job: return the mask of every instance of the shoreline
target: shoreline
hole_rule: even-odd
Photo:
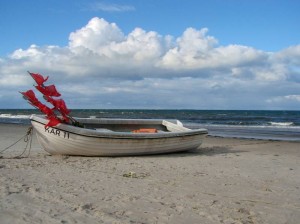
[[[123,223],[276,223],[297,223],[300,218],[300,151],[299,142],[215,137],[207,136],[199,149],[187,152],[146,156],[110,157],[51,156],[40,147],[34,134],[31,152],[29,158],[13,159],[4,158],[16,155],[22,151],[25,143],[21,142],[2,154],[0,160],[0,223],[7,223]],[[24,135],[29,125],[0,124],[0,130],[1,148],[9,145]]]
[[[195,126],[185,125],[185,127],[193,129],[196,128],[203,128],[208,129],[209,133],[208,134],[209,137],[224,138],[242,139],[249,140],[256,140],[277,141],[292,142],[296,142],[300,143],[300,128],[296,127],[295,128],[283,127],[268,127],[250,126],[246,127],[240,126],[233,126],[211,125],[199,125]],[[30,121],[27,123],[0,123],[0,127],[16,127],[21,126],[19,127],[31,126]]]

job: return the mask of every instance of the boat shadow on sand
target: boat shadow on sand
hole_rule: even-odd
[[[248,151],[242,150],[233,150],[231,147],[227,146],[214,146],[212,147],[201,147],[197,149],[193,149],[188,151],[178,152],[166,153],[162,154],[148,155],[141,155],[141,157],[149,156],[154,157],[185,157],[204,156],[213,156],[220,155],[233,154],[237,156],[239,156],[240,153],[244,153]]]
[[[211,156],[224,155],[233,154],[237,156],[241,153],[244,153],[248,151],[242,150],[234,150],[230,147],[226,146],[214,146],[212,147],[201,147],[197,149],[193,149],[191,150],[178,152],[162,153],[155,154],[135,155],[130,155],[110,156],[92,156],[72,155],[73,156],[65,155],[53,155],[47,154],[46,157],[61,157],[64,159],[71,157],[78,158],[82,157],[83,158],[113,158],[111,159],[117,158],[136,157],[134,158],[151,157],[185,157],[206,156]]]

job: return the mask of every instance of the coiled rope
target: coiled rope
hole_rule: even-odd
[[[29,127],[25,135],[23,136],[15,142],[4,149],[0,151],[0,154],[1,154],[15,145],[23,139],[23,140],[26,144],[26,145],[22,153],[16,156],[12,157],[4,158],[7,159],[18,159],[25,158],[29,157],[31,149],[32,142],[33,128],[34,127]],[[22,156],[26,153],[27,151],[27,155],[26,156]],[[1,156],[0,157],[0,159],[5,157]],[[28,147],[29,145],[29,149]]]

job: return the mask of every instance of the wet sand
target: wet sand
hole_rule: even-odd
[[[26,144],[22,141],[0,155],[0,223],[155,223],[299,223],[300,217],[300,142],[251,140],[207,137],[200,148],[189,152],[150,156],[128,157],[90,157],[52,156],[42,150],[34,136],[29,157],[16,160],[11,157],[21,154]],[[0,136],[1,142],[0,151],[26,134],[27,126],[0,124]]]

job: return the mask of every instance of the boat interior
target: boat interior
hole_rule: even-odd
[[[146,133],[169,132],[180,132],[190,130],[190,129],[184,127],[180,122],[176,120],[172,122],[164,120],[148,120],[150,119],[145,120],[139,119],[141,120],[131,119],[126,120],[112,119],[92,119],[80,118],[77,119],[80,123],[84,125],[84,128],[90,129],[98,131],[103,131],[107,132],[111,131],[116,132],[125,132],[142,133]]]

